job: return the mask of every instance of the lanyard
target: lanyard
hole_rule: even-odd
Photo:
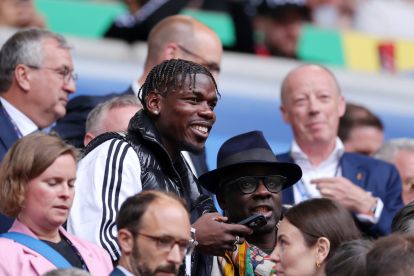
[[[23,137],[23,136],[21,132],[17,126],[15,122],[7,112],[1,102],[0,100],[0,111],[6,116],[13,126],[14,129],[16,134],[17,135],[19,139]]]
[[[82,269],[88,271],[90,271],[89,270],[83,258],[78,250],[69,239],[65,236],[64,235],[60,235],[63,240],[70,246],[73,251],[78,257],[81,263]]]
[[[303,179],[299,179],[301,180],[296,183],[296,189],[297,187],[299,194],[300,192],[301,201],[304,201],[312,198],[312,197],[310,193],[306,187],[305,182],[304,184]],[[338,161],[338,163],[336,167],[334,177],[338,176],[340,166],[342,158],[342,156]]]

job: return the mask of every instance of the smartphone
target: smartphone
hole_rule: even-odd
[[[253,229],[259,227],[263,226],[267,224],[267,220],[266,219],[263,215],[259,214],[255,214],[243,220],[238,222],[237,224],[241,224]]]

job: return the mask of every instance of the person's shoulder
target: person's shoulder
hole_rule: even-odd
[[[93,108],[94,107],[100,103],[104,102],[114,97],[120,95],[117,93],[108,93],[110,94],[100,95],[80,95],[75,97],[68,101],[67,108],[69,110],[73,109],[77,107],[82,107],[89,106]]]
[[[284,153],[280,153],[276,154],[276,158],[279,162],[283,161],[282,162],[292,161],[292,157],[290,156],[290,152],[282,152]]]
[[[376,168],[380,167],[387,168],[392,168],[394,167],[391,163],[369,156],[357,153],[353,153],[348,152],[344,153],[343,158],[350,161],[355,163],[364,164],[371,167],[376,167]]]

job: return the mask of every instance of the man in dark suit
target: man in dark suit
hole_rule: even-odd
[[[75,92],[75,81],[76,77],[73,73],[73,64],[70,49],[65,39],[61,36],[45,30],[35,29],[28,29],[16,33],[6,41],[0,51],[0,162],[10,147],[20,138],[39,129],[48,127],[58,119],[65,115],[68,95]],[[11,221],[0,214],[0,233],[5,232],[11,225]]]
[[[154,276],[162,273],[177,274],[185,256],[190,254],[197,242],[192,238],[191,229],[188,212],[184,203],[173,195],[158,191],[144,191],[127,199],[121,206],[117,219],[118,237],[118,241],[121,251],[121,256],[119,260],[118,265],[109,276],[135,275],[140,276]]]
[[[125,91],[121,94],[132,94],[137,95],[140,87],[144,82],[148,74],[153,67],[165,60],[176,58],[188,60],[198,63],[208,68],[216,79],[219,73],[222,54],[222,45],[220,40],[214,32],[205,25],[188,16],[177,15],[168,17],[156,25],[150,33],[148,40],[148,51],[143,74]],[[59,120],[54,130],[58,132],[63,139],[78,147],[83,147],[83,140],[85,133],[85,124],[87,115],[96,105],[113,97],[119,94],[114,93],[101,96],[93,96],[83,95],[70,100],[67,107],[68,112],[66,116]],[[200,155],[190,154],[192,160],[195,168],[194,175],[199,175],[207,171],[204,154]]]
[[[344,145],[337,136],[339,120],[345,111],[345,102],[334,74],[326,68],[315,65],[303,65],[293,70],[287,75],[282,84],[281,95],[281,110],[284,120],[291,125],[294,137],[290,152],[277,156],[278,160],[286,162],[295,162],[302,168],[303,178],[291,188],[283,192],[283,203],[294,204],[315,197],[327,197],[344,205],[349,211],[353,213],[360,227],[366,234],[376,237],[390,233],[391,221],[395,214],[403,205],[401,197],[401,179],[394,165],[355,153],[344,153]]]

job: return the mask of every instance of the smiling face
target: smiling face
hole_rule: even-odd
[[[286,276],[308,276],[317,275],[318,271],[316,265],[317,257],[316,259],[317,251],[316,246],[308,247],[300,230],[290,223],[287,219],[283,219],[278,227],[277,240],[277,244],[270,258],[276,262],[277,275]]]
[[[38,176],[28,182],[21,212],[18,217],[23,222],[31,228],[50,229],[56,229],[66,221],[74,198],[74,184],[76,176],[76,163],[72,154],[63,154],[56,159],[45,171]]]
[[[320,67],[313,65],[308,65],[292,71],[285,81],[282,93],[282,104],[281,109],[284,120],[291,125],[296,140],[301,147],[318,144],[325,145],[330,145],[335,143],[339,122],[339,118],[345,113],[345,102],[339,91],[336,83],[330,74]]]
[[[76,88],[74,80],[65,81],[63,75],[68,72],[72,72],[74,67],[70,53],[68,49],[61,48],[56,40],[52,39],[45,39],[42,44],[43,60],[39,68],[28,67],[30,72],[30,86],[27,100],[31,103],[32,107],[29,111],[29,116],[39,127],[43,128],[48,126],[66,114],[66,106],[68,99],[68,95],[75,92]]]
[[[217,95],[214,83],[211,78],[203,74],[196,74],[194,86],[191,88],[188,83],[188,77],[183,86],[175,91],[168,91],[165,96],[152,93],[152,99],[155,99],[158,116],[155,123],[161,135],[163,143],[170,155],[174,158],[182,150],[197,152],[202,150],[212,127],[216,119],[214,108],[217,102]],[[153,101],[150,98],[149,102]]]
[[[221,189],[223,194],[218,195],[219,201],[221,206],[225,211],[225,215],[229,217],[229,221],[235,223],[256,214],[260,214],[264,215],[267,221],[267,224],[259,228],[254,229],[254,234],[263,233],[267,233],[275,231],[276,224],[279,220],[281,213],[281,201],[279,193],[270,193],[263,183],[263,179],[261,179],[256,191],[250,194],[244,194],[234,186],[225,187]],[[245,167],[239,168],[228,173],[228,177],[226,177],[229,181],[244,176],[263,176],[271,174],[259,166],[249,165]]]

